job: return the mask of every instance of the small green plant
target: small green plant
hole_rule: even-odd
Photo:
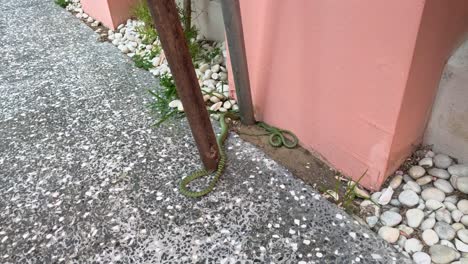
[[[152,68],[153,66],[153,65],[150,59],[149,61],[147,56],[138,55],[140,54],[135,54],[132,58],[132,59],[137,67],[140,68],[144,68],[142,69],[148,70]]]
[[[147,2],[146,0],[140,0],[134,7],[132,11],[132,13],[136,18],[145,23],[145,25],[152,26],[153,26],[153,22],[151,14],[148,7]]]
[[[158,46],[154,45],[150,51],[147,56],[148,56],[148,60],[149,58],[150,60],[154,58],[161,53],[161,49],[162,50],[160,46]]]
[[[356,182],[351,181],[347,184],[343,194],[342,194],[340,198],[340,188],[342,184],[340,179],[342,177],[338,177],[333,190],[329,189],[323,189],[321,190],[325,196],[331,198],[340,206],[344,208],[346,212],[353,213],[354,208],[353,207],[353,202],[358,196],[357,191],[358,185],[362,178],[367,174],[367,169],[360,177]]]
[[[153,44],[155,40],[156,40],[158,36],[157,32],[154,28],[153,26],[149,26],[145,24],[145,25],[138,26],[136,29],[137,33],[141,36],[143,45],[144,44],[147,45]]]
[[[153,23],[152,17],[146,2],[145,0],[140,0],[135,6],[132,11],[133,15],[140,21],[144,22],[144,25],[139,26],[135,29],[142,38],[142,42],[147,45],[152,44],[157,39],[158,35]]]
[[[67,7],[69,3],[68,0],[55,0],[55,3],[61,7],[63,8]]]
[[[165,75],[160,76],[160,81],[161,89],[154,91],[149,90],[149,93],[153,96],[155,100],[150,106],[151,110],[156,113],[160,116],[159,120],[154,125],[158,126],[162,123],[170,118],[179,118],[184,116],[183,112],[179,112],[178,109],[169,107],[169,103],[174,100],[178,98],[176,87],[172,76],[168,74],[163,74]]]
[[[203,57],[203,60],[210,62],[217,56],[222,54],[222,52],[220,48],[218,46],[211,51],[209,51],[203,54],[202,59]]]

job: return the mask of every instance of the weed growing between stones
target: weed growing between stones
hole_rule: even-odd
[[[55,3],[61,7],[64,8],[66,8],[69,3],[68,0],[55,0]]]
[[[167,74],[160,75],[160,82],[161,88],[155,91],[149,90],[149,92],[155,99],[150,105],[151,110],[158,114],[160,116],[159,120],[154,125],[158,126],[170,118],[179,118],[184,116],[182,105],[178,107],[171,108],[170,103],[178,98],[176,87],[173,79],[171,75]]]

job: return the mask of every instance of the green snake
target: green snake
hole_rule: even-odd
[[[226,118],[229,118],[233,120],[239,119],[239,116],[231,112],[226,112],[221,114],[219,120],[221,128],[221,132],[217,139],[217,143],[219,147],[219,159],[217,169],[213,172],[203,169],[197,171],[183,178],[179,186],[179,191],[184,195],[191,198],[196,198],[204,196],[211,192],[214,188],[219,179],[225,170],[227,158],[224,148],[224,143],[228,134],[229,128],[226,122]],[[288,148],[293,148],[297,146],[298,140],[296,136],[291,132],[287,130],[278,129],[278,128],[270,126],[262,122],[258,122],[257,125],[267,131],[266,133],[260,134],[252,134],[255,136],[270,135],[269,142],[272,146],[277,147],[284,146]],[[212,172],[215,175],[206,188],[199,191],[192,191],[188,189],[188,185],[192,182],[202,177],[209,176]],[[292,139],[287,139],[283,134],[289,135]]]

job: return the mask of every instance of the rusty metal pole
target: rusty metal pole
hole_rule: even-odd
[[[242,123],[249,125],[255,124],[254,112],[251,93],[249,76],[246,55],[243,31],[240,9],[239,0],[221,0],[221,4],[226,34],[234,80],[236,89],[236,93],[238,101],[240,114]]]
[[[183,31],[175,2],[174,0],[147,0],[149,8],[165,54],[175,81],[177,91],[182,103],[194,138],[202,161],[206,170],[215,170],[219,159],[219,150],[216,139],[201,92],[187,44]]]

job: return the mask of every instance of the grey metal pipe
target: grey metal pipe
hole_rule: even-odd
[[[222,11],[227,39],[233,74],[241,119],[242,123],[247,125],[251,125],[255,124],[255,121],[253,107],[248,70],[242,24],[240,10],[239,0],[221,0]]]

